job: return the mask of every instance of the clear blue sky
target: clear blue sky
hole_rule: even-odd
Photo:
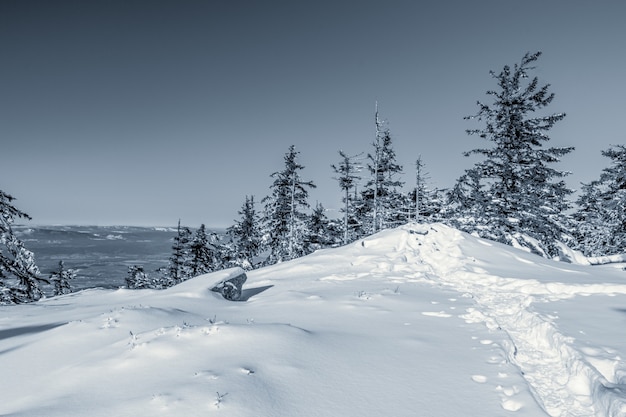
[[[289,144],[301,151],[302,177],[319,185],[311,194],[311,204],[320,201],[337,217],[341,196],[329,164],[337,162],[339,148],[351,154],[369,151],[374,137],[374,104],[378,100],[382,117],[389,122],[399,162],[405,167],[407,186],[413,182],[413,161],[421,154],[434,187],[447,188],[472,164],[461,152],[484,145],[479,138],[465,135],[465,129],[480,126],[462,118],[477,111],[476,100],[487,100],[486,91],[497,87],[488,72],[519,61],[525,52],[544,51],[535,73],[557,95],[548,112],[565,112],[568,116],[551,131],[551,146],[576,146],[576,152],[565,157],[559,168],[574,172],[567,180],[572,189],[597,177],[608,161],[599,154],[611,144],[625,143],[626,87],[624,76],[626,65],[626,1],[611,1],[386,1],[61,1],[2,0],[0,4],[0,189],[17,197],[16,206],[33,216],[33,224],[97,224],[174,225],[180,217],[185,225],[230,226],[247,194],[259,199],[268,194],[272,172],[280,170]]]

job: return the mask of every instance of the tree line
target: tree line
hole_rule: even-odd
[[[384,229],[396,227],[407,222],[442,222],[477,236],[523,248],[545,257],[567,261],[568,249],[575,249],[587,256],[613,255],[626,252],[626,145],[615,145],[601,153],[611,161],[596,180],[583,185],[577,201],[570,201],[574,191],[566,186],[564,179],[570,173],[554,167],[563,157],[574,151],[574,147],[548,147],[550,129],[565,118],[565,113],[544,113],[555,97],[547,84],[540,84],[538,77],[529,76],[542,52],[526,53],[519,63],[504,66],[500,72],[489,72],[498,85],[496,89],[487,91],[488,102],[478,102],[478,111],[465,119],[479,121],[482,128],[466,130],[466,134],[483,139],[484,146],[464,152],[464,156],[475,156],[478,161],[463,172],[453,186],[447,189],[431,189],[423,160],[419,155],[415,161],[415,177],[409,192],[404,192],[403,167],[397,163],[390,130],[376,109],[374,121],[375,134],[370,153],[351,156],[339,149],[337,162],[330,165],[342,195],[341,218],[329,219],[322,204],[310,205],[307,194],[316,185],[301,175],[305,167],[299,162],[299,153],[292,144],[286,152],[282,169],[271,174],[270,193],[258,202],[251,196],[246,196],[234,224],[222,235],[209,232],[203,224],[195,232],[179,223],[167,267],[146,273],[141,266],[130,266],[126,280],[128,288],[166,288],[198,275],[233,266],[240,266],[247,270],[297,258],[321,248],[344,245]],[[38,300],[42,295],[39,285],[42,281],[32,255],[12,233],[11,224],[15,218],[31,219],[12,205],[13,197],[0,191],[0,303],[16,303]],[[58,272],[49,278],[55,282],[55,294],[67,291],[66,281],[72,276],[60,263]]]

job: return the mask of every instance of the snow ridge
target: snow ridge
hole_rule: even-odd
[[[491,331],[505,331],[511,343],[503,347],[509,361],[518,367],[531,388],[536,400],[551,417],[615,416],[626,416],[626,365],[619,357],[615,358],[610,375],[605,375],[592,365],[583,353],[573,347],[572,338],[561,334],[550,317],[544,317],[532,310],[532,305],[537,302],[565,299],[582,294],[626,294],[626,285],[570,285],[563,283],[542,283],[532,279],[505,278],[488,274],[477,261],[463,253],[463,233],[442,225],[410,225],[405,228],[409,234],[416,236],[412,249],[423,264],[427,264],[431,270],[430,278],[434,283],[446,285],[476,300],[476,308],[470,308],[462,318],[471,323],[484,323]],[[502,407],[515,411],[516,404],[510,401]]]

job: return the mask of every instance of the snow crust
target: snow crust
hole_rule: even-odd
[[[166,290],[87,290],[26,305],[0,307],[0,366],[5,376],[0,381],[0,415],[15,416],[295,416],[626,416],[626,338],[623,333],[626,316],[626,273],[614,267],[566,264],[552,261],[509,247],[474,237],[445,226],[413,224],[382,232],[339,249],[322,250],[300,259],[249,272],[240,302],[230,302],[209,289],[234,271],[226,271],[200,276]]]

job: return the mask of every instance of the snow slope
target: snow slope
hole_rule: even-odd
[[[336,249],[319,251],[309,256],[248,273],[243,302],[229,302],[207,289],[233,271],[203,275],[167,290],[88,290],[27,305],[0,307],[0,368],[5,376],[0,380],[0,415],[5,416],[341,416],[626,416],[626,338],[623,333],[626,316],[626,272],[609,266],[581,266],[559,263],[468,235],[442,225],[406,225]]]

